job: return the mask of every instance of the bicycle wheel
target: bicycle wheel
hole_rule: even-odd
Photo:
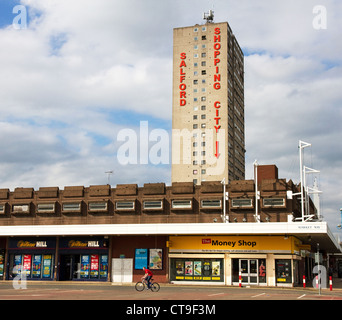
[[[151,291],[154,292],[158,292],[160,289],[160,285],[157,283],[155,282],[151,284]]]
[[[140,292],[144,290],[145,288],[145,284],[141,281],[137,282],[135,285],[135,289]]]

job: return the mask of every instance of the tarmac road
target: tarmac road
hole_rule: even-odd
[[[107,283],[51,282],[27,282],[26,289],[14,289],[12,282],[0,282],[0,300],[120,300],[133,301],[146,300],[197,301],[242,300],[319,300],[342,300],[342,289],[336,289],[332,291],[328,289],[321,289],[321,295],[318,294],[318,290],[310,288],[305,289],[301,288],[281,288],[245,287],[241,288],[237,287],[201,286],[182,286],[166,284],[161,284],[161,288],[159,292],[153,292],[149,291],[137,292],[133,285],[117,286]]]

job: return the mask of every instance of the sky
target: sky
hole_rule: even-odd
[[[135,134],[139,146],[142,121],[148,125],[148,132],[155,130],[171,134],[173,28],[203,23],[203,13],[214,9],[216,23],[228,21],[245,55],[245,111],[246,179],[253,179],[253,162],[257,159],[259,164],[276,164],[279,170],[279,178],[291,179],[297,184],[300,180],[298,141],[302,140],[313,145],[304,149],[304,164],[321,172],[307,177],[310,186],[316,177],[321,192],[321,211],[334,234],[340,232],[336,227],[341,221],[339,210],[342,206],[342,132],[340,128],[342,117],[342,40],[342,2],[338,0],[239,0],[143,0],[1,0],[0,5],[0,151],[0,188],[58,186],[62,189],[66,186],[107,184],[108,178],[107,171],[114,171],[109,177],[111,184],[136,183],[141,187],[144,183],[161,182],[171,185],[171,164],[142,162],[140,156],[159,143],[150,138],[146,150],[137,148],[137,164],[123,164],[118,161],[118,151],[124,142],[120,138],[120,133],[128,131]],[[170,139],[162,142],[169,148]]]

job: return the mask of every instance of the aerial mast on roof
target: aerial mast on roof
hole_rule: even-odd
[[[213,10],[209,10],[209,13],[204,13],[203,15],[203,19],[208,21],[206,22],[208,23],[212,23],[214,19],[214,12]]]

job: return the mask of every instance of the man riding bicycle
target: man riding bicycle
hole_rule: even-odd
[[[151,288],[151,284],[150,282],[153,276],[153,274],[148,268],[144,267],[143,268],[144,272],[145,270],[145,274],[142,278],[142,282],[144,280],[146,280],[147,284],[147,289],[150,289]]]

